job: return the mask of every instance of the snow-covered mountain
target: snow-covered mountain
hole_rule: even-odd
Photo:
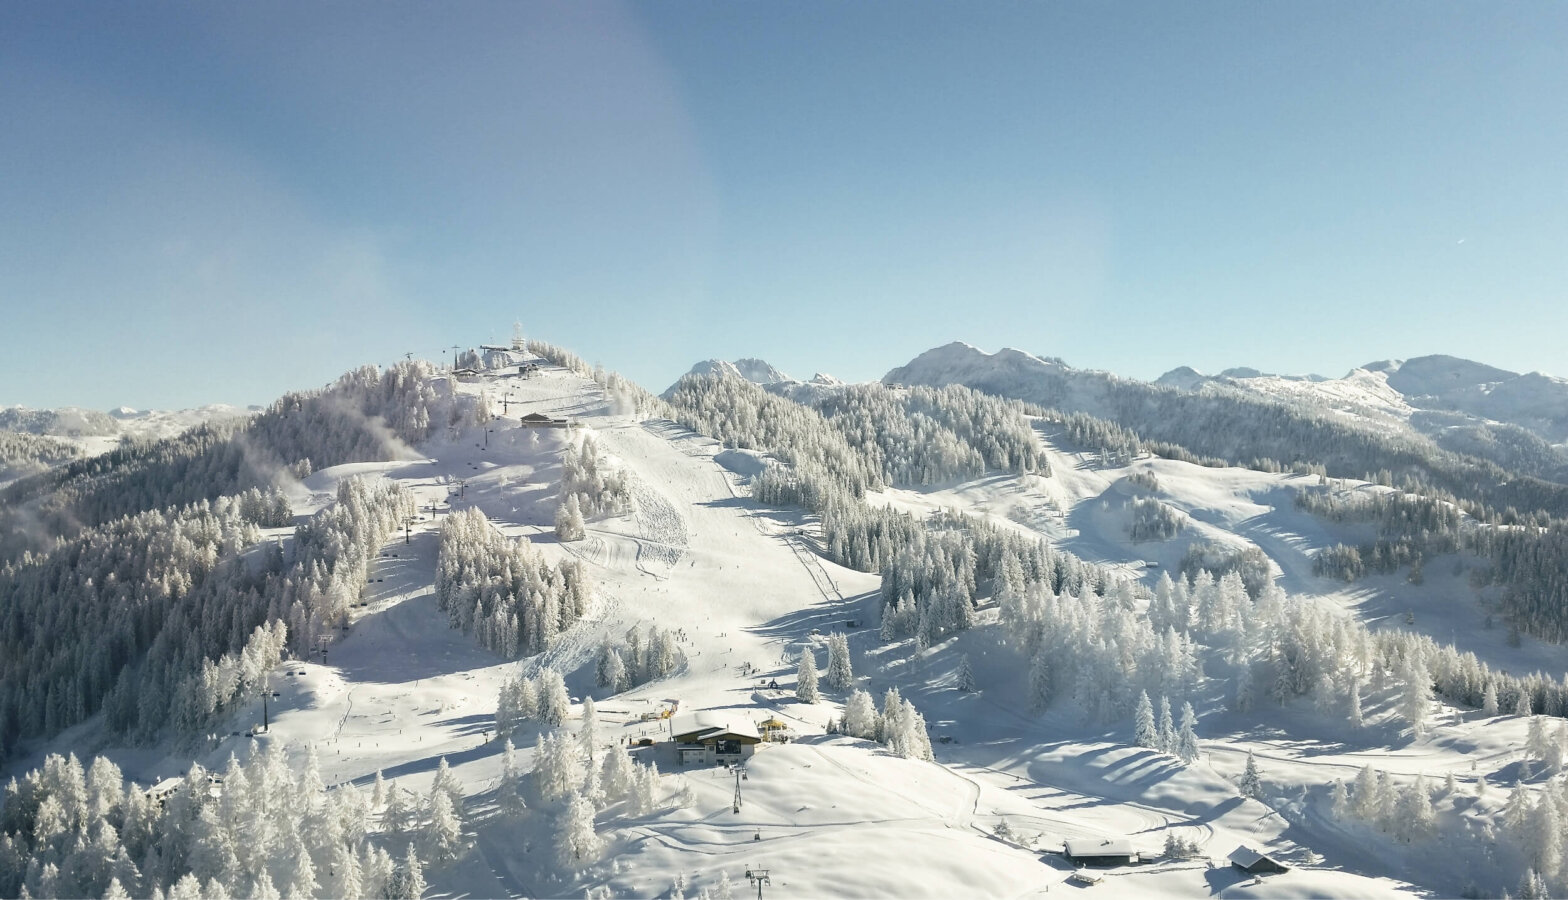
[[[1271,376],[1252,369],[1229,369],[1217,376],[1205,376],[1186,366],[1164,373],[1155,383],[1195,391],[1207,384],[1220,383],[1296,402],[1316,402],[1329,409],[1384,416],[1391,420],[1409,421],[1415,411],[1462,413],[1478,424],[1495,423],[1522,427],[1553,443],[1568,442],[1568,380],[1539,373],[1520,374],[1452,356],[1433,355],[1406,360],[1386,360],[1366,364],[1335,380],[1317,376]]]
[[[422,881],[434,896],[734,896],[766,869],[765,896],[1028,896],[1068,887],[1079,860],[1097,846],[1126,845],[1137,857],[1086,889],[1109,896],[1406,896],[1513,888],[1555,800],[1551,751],[1521,704],[1558,723],[1565,650],[1473,583],[1490,571],[1484,543],[1456,539],[1491,527],[1449,502],[1410,496],[1353,478],[1129,452],[1115,422],[1230,447],[1250,463],[1290,446],[1378,469],[1382,454],[1436,452],[1412,432],[1408,444],[1367,442],[1404,397],[1387,385],[1387,370],[1316,383],[1264,374],[1155,386],[1008,349],[938,347],[888,374],[887,383],[965,386],[1102,417],[1100,424],[956,389],[852,387],[822,375],[800,383],[766,366],[713,363],[763,389],[725,379],[685,389],[667,403],[545,344],[539,370],[495,369],[457,377],[424,363],[355,371],[327,390],[288,397],[233,440],[199,437],[119,455],[31,493],[0,492],[0,531],[55,529],[21,551],[0,545],[0,776],[18,775],[20,804],[1,810],[0,893],[105,894],[110,877],[134,894],[415,892]],[[101,753],[143,785],[157,785],[162,807],[127,802],[103,764],[76,790],[72,764],[47,753]],[[673,735],[724,729],[725,743],[757,747],[741,773],[709,762]],[[1227,857],[1241,845],[1259,848],[1292,868],[1254,885]],[[1287,388],[1338,390],[1338,413]],[[1388,521],[1408,521],[1424,543],[1400,545]],[[1352,574],[1350,547],[1388,543]],[[781,726],[790,741],[750,745],[739,739]]]
[[[72,407],[41,409],[13,406],[0,409],[0,431],[5,431],[74,439],[129,437],[151,439],[170,437],[201,423],[254,415],[261,407],[244,408],[226,404],[210,404],[181,410],[139,410],[124,406],[105,412]]]
[[[763,360],[754,358],[742,358],[732,362],[718,359],[703,360],[694,365],[687,374],[694,375],[726,374],[741,378],[761,385],[793,381],[790,377]]]
[[[1490,460],[1508,469],[1556,481],[1568,480],[1568,381],[1536,373],[1521,375],[1479,363],[1447,356],[1429,356],[1406,360],[1386,360],[1362,366],[1335,380],[1314,376],[1278,376],[1231,369],[1217,376],[1205,376],[1186,366],[1163,374],[1155,383],[1186,391],[1233,390],[1367,422],[1394,432],[1407,430],[1430,438],[1446,449]]]

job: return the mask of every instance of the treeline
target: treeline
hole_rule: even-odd
[[[1185,578],[1194,578],[1202,571],[1217,579],[1233,573],[1238,575],[1249,597],[1256,600],[1273,583],[1272,564],[1267,555],[1257,546],[1236,547],[1213,542],[1201,542],[1189,547],[1179,565],[1179,570]]]
[[[596,684],[614,694],[672,674],[686,664],[685,654],[678,648],[674,633],[650,624],[642,634],[634,627],[628,630],[623,641],[607,641],[601,645],[596,664]]]
[[[1136,542],[1169,540],[1177,536],[1186,526],[1186,517],[1155,497],[1134,497],[1130,503],[1130,522],[1128,527],[1130,540]]]
[[[319,635],[340,621],[361,590],[369,561],[412,505],[396,484],[349,479],[340,484],[337,502],[297,528],[290,561],[277,544],[260,548],[258,522],[245,515],[276,516],[281,496],[255,494],[198,504],[176,511],[143,513],[87,530],[45,554],[29,554],[0,568],[0,755],[10,751],[20,738],[49,736],[102,710],[110,730],[137,740],[154,740],[169,726],[188,732],[202,729],[252,692],[285,651],[286,636],[295,649],[311,648]]]
[[[1488,561],[1489,567],[1475,576],[1479,585],[1494,584],[1502,587],[1500,602],[1505,613],[1519,630],[1556,643],[1568,639],[1568,521],[1548,519],[1541,515],[1523,516],[1512,510],[1499,511],[1443,494],[1419,494],[1404,490],[1345,495],[1314,488],[1297,494],[1298,507],[1336,523],[1374,523],[1379,534],[1375,541],[1356,547],[1337,545],[1321,550],[1314,559],[1314,574],[1352,581],[1368,573],[1388,573],[1410,565],[1412,582],[1421,580],[1424,561],[1439,554],[1468,551]]]
[[[677,422],[722,442],[727,447],[768,450],[790,465],[790,472],[776,472],[771,468],[758,477],[757,494],[778,498],[762,502],[780,502],[819,510],[834,496],[845,495],[858,500],[869,490],[879,490],[884,484],[879,466],[854,447],[820,412],[788,399],[770,393],[754,383],[733,376],[713,375],[686,375],[671,388],[668,398]]]
[[[53,437],[0,430],[0,482],[31,475],[76,459],[83,455],[82,451],[76,444]]]
[[[1011,376],[977,376],[964,381],[969,386],[999,396],[1012,397],[1067,416],[1082,413],[1120,426],[1144,440],[1147,451],[1197,461],[1208,459],[1284,472],[1310,466],[1336,477],[1361,477],[1385,469],[1396,479],[1407,479],[1499,508],[1510,507],[1568,517],[1568,486],[1509,471],[1490,461],[1443,450],[1429,439],[1412,433],[1391,433],[1369,424],[1348,421],[1313,408],[1264,399],[1215,385],[1198,392],[1187,392],[1101,373],[1065,370],[1037,373],[1025,383]]]
[[[978,392],[962,386],[894,388],[876,383],[847,386],[840,390],[811,392],[812,404],[882,475],[883,482],[904,485],[921,485],[977,477],[990,470],[1049,475],[1049,468],[1039,451],[1038,442],[1022,404]]]
[[[376,795],[369,796],[350,783],[326,790],[313,750],[296,774],[275,742],[242,765],[232,756],[222,773],[209,773],[195,764],[167,795],[157,800],[136,783],[125,784],[120,771],[108,758],[97,757],[86,770],[76,758],[51,755],[41,768],[9,782],[0,816],[0,897],[167,897],[171,900],[223,900],[230,897],[338,897],[417,898],[423,889],[422,867],[412,842],[399,863],[369,839],[385,790],[378,776]]]
[[[584,436],[579,447],[569,443],[563,451],[561,493],[563,500],[574,495],[578,498],[579,510],[583,516],[610,516],[629,512],[632,505],[625,474],[603,463],[596,439],[590,434]]]
[[[104,455],[76,461],[13,483],[0,492],[0,560],[12,559],[25,550],[45,548],[54,537],[73,537],[80,529],[149,510],[181,506],[303,477],[315,469],[351,462],[395,459],[404,445],[421,443],[439,429],[466,424],[481,412],[470,398],[454,394],[448,381],[435,377],[429,362],[402,362],[381,371],[369,366],[347,373],[326,389],[285,395],[256,417],[197,426],[174,438],[150,442],[130,442]]]
[[[507,538],[494,529],[480,509],[472,508],[452,512],[441,529],[435,587],[439,607],[447,613],[452,626],[474,636],[480,645],[508,659],[540,652],[584,614],[592,590],[584,565],[573,558],[552,567],[524,537]]]

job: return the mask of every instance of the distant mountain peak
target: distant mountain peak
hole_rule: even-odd
[[[755,358],[742,358],[732,362],[720,359],[707,359],[697,363],[685,374],[698,376],[715,375],[730,376],[762,385],[789,382],[794,381],[789,376],[763,360]]]
[[[789,376],[763,360],[755,358],[743,358],[734,361],[733,365],[742,377],[759,384],[766,384],[793,381]]]
[[[1193,390],[1210,378],[1202,373],[1189,366],[1180,366],[1165,373],[1155,380],[1155,384],[1176,388],[1182,390]]]

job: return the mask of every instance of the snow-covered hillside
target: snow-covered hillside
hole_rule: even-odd
[[[258,408],[243,408],[225,404],[210,404],[186,410],[138,410],[123,406],[106,412],[69,407],[54,409],[32,409],[18,405],[0,409],[0,432],[12,432],[51,437],[66,441],[80,448],[84,456],[95,456],[117,446],[125,439],[155,440],[174,436],[198,424],[253,415]]]
[[[1370,525],[1325,521],[1295,503],[1308,488],[1352,499],[1393,490],[1359,481],[1108,453],[1074,440],[1069,423],[1030,414],[1019,428],[1036,455],[1010,469],[917,485],[899,481],[810,510],[763,506],[752,493],[790,458],[810,477],[814,435],[791,447],[730,447],[676,423],[679,414],[556,352],[533,372],[514,360],[472,376],[430,372],[408,390],[442,417],[426,439],[383,460],[324,466],[278,487],[300,523],[328,519],[366,483],[388,484],[402,511],[325,628],[266,674],[266,701],[252,688],[198,734],[131,743],[102,714],[21,747],[6,775],[44,766],[0,811],[0,874],[38,894],[103,893],[111,875],[168,888],[187,870],[206,891],[338,885],[348,867],[385,892],[411,891],[410,847],[429,896],[736,896],[762,887],[765,896],[1030,896],[1077,888],[1109,896],[1400,896],[1514,889],[1524,869],[1543,864],[1508,817],[1547,815],[1562,785],[1531,716],[1432,699],[1427,669],[1470,654],[1497,673],[1568,670],[1564,649],[1491,626],[1467,585],[1475,560],[1460,553],[1427,560],[1424,582],[1384,573],[1350,584],[1313,571],[1325,549],[1374,537]],[[1020,600],[1006,566],[966,587],[949,582],[932,597],[974,596],[963,625],[901,631],[883,621],[884,578],[922,565],[890,546],[883,574],[844,567],[843,521],[872,523],[886,540],[959,513],[970,526],[932,524],[925,564],[965,527],[1010,548],[1045,540],[1080,585],[1032,586],[1041,630],[1075,654],[1082,633],[1103,667],[1048,691],[1050,654],[1020,655]],[[306,773],[283,810],[241,796],[242,773],[203,789],[206,801],[171,800],[153,826],[133,826],[122,806],[56,815],[36,797],[70,797],[71,768],[47,755],[103,753],[144,787],[204,769],[279,759]],[[954,343],[889,374],[887,382],[998,385],[1089,405],[1112,400],[1121,380],[1012,350],[991,355]],[[743,731],[776,722],[791,740],[761,744],[743,770],[680,760],[669,736],[699,713]],[[449,586],[451,522],[478,522],[505,547],[525,548],[484,580]],[[1152,700],[1190,705],[1196,755],[1146,743],[1130,701],[1157,684]],[[1195,577],[1190,623],[1167,593],[1184,568],[1223,559],[1262,561],[1258,597],[1249,600],[1240,577]],[[1339,666],[1303,686],[1250,682],[1250,673],[1293,672],[1285,657],[1330,643],[1347,648]],[[1067,842],[1125,842],[1141,860],[1099,869],[1100,883],[1076,888]],[[271,525],[252,534],[247,566],[287,565],[313,532]],[[136,848],[125,864],[68,867],[76,834]],[[1258,848],[1291,868],[1257,883],[1226,859],[1239,846]],[[493,652],[545,626],[505,618],[511,608],[553,611],[542,651]],[[1136,675],[1126,708],[1084,705],[1098,670],[1105,685]],[[824,377],[775,389],[808,402],[848,397],[851,388]],[[891,691],[909,703],[857,738],[861,690],[880,707]],[[507,594],[512,565],[540,559],[540,599]],[[224,845],[248,817],[268,822],[228,864]],[[824,665],[819,698],[804,687],[803,654]],[[581,609],[566,609],[564,577],[591,584]],[[315,842],[333,816],[337,836],[354,862]],[[843,408],[811,425],[855,434]],[[931,755],[893,732],[913,723],[929,740]],[[624,684],[604,676],[610,658],[641,673]],[[656,649],[667,667],[649,676],[639,648]],[[558,672],[570,699],[555,707],[546,685]],[[615,766],[629,752],[637,776],[621,785]],[[846,683],[828,677],[840,660],[852,665]],[[915,435],[938,435],[917,409]],[[864,434],[844,447],[881,446]],[[1384,373],[1365,373],[1370,397]]]
[[[1555,455],[1545,472],[1530,472],[1556,478],[1568,473],[1568,380],[1537,373],[1519,374],[1451,356],[1428,356],[1405,360],[1387,360],[1366,364],[1339,378],[1267,375],[1253,370],[1229,369],[1217,376],[1207,376],[1183,366],[1162,375],[1155,383],[1194,392],[1212,386],[1239,390],[1259,396],[1369,420],[1389,429],[1408,428],[1438,439],[1445,447],[1490,458],[1510,468],[1519,463],[1519,454],[1496,446],[1488,430],[1521,429],[1539,443],[1558,447],[1540,447],[1534,453]]]

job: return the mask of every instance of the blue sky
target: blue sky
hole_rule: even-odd
[[[287,390],[319,385],[352,366],[508,337],[512,322],[660,390],[699,358],[761,356],[794,375],[872,379],[929,347],[959,338],[991,350],[1006,345],[1147,379],[1179,364],[1333,374],[1375,359],[1441,352],[1568,377],[1568,6],[1560,3],[807,3],[0,4],[0,404],[168,407],[214,402],[265,403]]]

